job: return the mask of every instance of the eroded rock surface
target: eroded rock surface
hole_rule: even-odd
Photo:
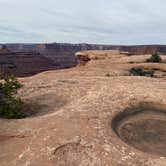
[[[128,70],[134,66],[153,67],[164,70],[166,64],[157,64],[145,63],[146,58],[151,55],[135,56],[119,55],[119,59],[112,56],[106,59],[91,60],[84,66],[57,71],[49,71],[31,77],[23,78],[19,78],[24,86],[19,92],[19,96],[26,100],[31,101],[33,98],[33,105],[36,101],[36,105],[45,105],[36,111],[42,113],[25,119],[17,120],[10,120],[0,119],[0,165],[3,166],[68,166],[128,166],[166,166],[166,162],[165,153],[150,153],[139,148],[132,146],[119,137],[112,126],[112,122],[116,116],[123,112],[128,108],[137,106],[141,103],[146,103],[149,105],[160,105],[166,109],[166,80],[163,78],[157,78],[130,76]],[[145,128],[154,127],[158,124],[153,123]],[[133,123],[135,128],[142,124],[142,120],[141,123]],[[162,133],[165,129],[165,123],[161,123],[162,129]],[[124,133],[127,130],[122,130],[125,125],[120,128]],[[156,135],[155,141],[160,141]],[[139,134],[143,131],[139,128]],[[106,75],[108,72],[110,75]],[[133,63],[128,63],[132,61]]]

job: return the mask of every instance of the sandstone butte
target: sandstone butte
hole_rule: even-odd
[[[25,86],[17,93],[27,104],[29,114],[28,118],[17,120],[0,119],[0,166],[166,166],[166,120],[165,116],[166,94],[166,81],[165,76],[166,68],[166,64],[162,63],[146,63],[146,59],[151,55],[128,56],[126,52],[112,51],[83,51],[76,54],[80,60],[80,64],[76,67],[68,69],[57,70],[44,72],[30,77],[19,78],[20,82]],[[145,69],[154,69],[155,73],[155,77],[130,76],[129,70],[133,67],[141,67]],[[166,58],[163,54],[163,62],[166,62]]]

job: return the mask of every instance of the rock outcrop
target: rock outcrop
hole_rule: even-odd
[[[125,55],[126,56],[127,56],[130,54],[127,52],[115,50],[104,50],[106,51],[100,50],[94,50],[96,51],[92,50],[94,51],[81,51],[76,53],[75,55],[78,59],[79,65],[82,66],[86,65],[89,61],[94,60],[100,60],[114,58],[112,57],[116,58],[116,59]]]
[[[166,63],[145,63],[145,60],[151,55],[129,56],[122,54],[111,55],[107,52],[110,56],[100,59],[93,58],[84,66],[78,66],[73,68],[62,70],[48,71],[31,77],[23,78],[19,78],[20,82],[24,85],[18,94],[29,106],[28,108],[32,113],[28,118],[16,120],[12,120],[0,119],[0,165],[3,166],[83,166],[166,166],[166,143],[165,139],[166,135],[165,131],[166,119],[166,81],[165,77],[159,78],[130,76],[129,70],[133,67],[145,67],[166,70]],[[91,52],[90,58],[95,56],[97,57],[103,52]],[[162,56],[163,60],[166,60],[166,56]]]
[[[0,49],[0,55],[4,55],[15,54],[13,52],[8,49],[6,45],[2,45]]]

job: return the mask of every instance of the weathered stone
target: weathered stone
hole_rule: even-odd
[[[121,54],[117,55],[111,55],[105,59],[92,59],[84,66],[69,69],[44,72],[34,76],[19,79],[24,86],[20,90],[18,95],[26,102],[33,101],[32,108],[35,103],[43,108],[37,107],[38,115],[24,119],[16,120],[10,120],[0,119],[0,166],[20,166],[24,165],[31,166],[74,166],[72,165],[81,166],[166,166],[166,160],[165,153],[153,153],[145,152],[140,148],[136,148],[130,144],[126,144],[123,140],[124,134],[119,137],[112,124],[118,115],[122,115],[122,113],[130,110],[125,108],[132,108],[141,104],[145,103],[152,106],[157,105],[161,106],[163,111],[165,111],[166,105],[166,82],[165,78],[154,78],[144,77],[126,76],[126,72],[132,67],[138,66],[162,69],[166,69],[166,64],[159,64],[145,63],[145,60],[151,55],[129,56]],[[157,149],[158,152],[165,151],[165,139],[158,137],[164,135],[165,123],[159,125],[161,131],[155,132],[157,128],[158,123],[154,123],[153,120],[161,118],[165,122],[165,116],[158,114],[158,111],[152,114],[149,106],[152,120],[148,120],[145,129],[153,137],[157,143],[164,143],[164,146],[160,146],[162,149]],[[122,125],[119,129],[121,130],[120,134],[127,132],[127,137],[130,136],[129,130],[139,138],[142,136],[135,134],[135,129],[139,128],[139,133],[145,132],[139,126],[143,127],[146,122],[148,114],[138,114],[138,118],[145,119],[142,126],[142,121],[137,125],[136,120],[125,118],[125,120],[119,121],[118,126],[123,121]],[[148,138],[147,140],[153,141],[153,139]],[[109,77],[104,75],[110,73]],[[156,147],[161,144],[155,144]],[[134,126],[127,124],[132,123]],[[164,56],[161,57],[166,60]]]

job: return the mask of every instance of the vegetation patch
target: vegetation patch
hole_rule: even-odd
[[[152,54],[152,56],[150,58],[146,59],[146,62],[159,63],[163,62],[162,61],[162,59],[158,53],[154,53],[156,54]]]
[[[1,76],[0,83],[0,117],[10,119],[17,119],[24,118],[26,116],[24,112],[22,111],[23,105],[23,103],[21,99],[17,97],[15,97],[15,95],[17,92],[22,86],[14,76]]]
[[[146,70],[142,68],[138,67],[139,68],[133,68],[129,70],[131,71],[129,71],[131,75],[136,76],[144,76],[153,77],[154,75],[154,70],[150,69],[152,70]]]

